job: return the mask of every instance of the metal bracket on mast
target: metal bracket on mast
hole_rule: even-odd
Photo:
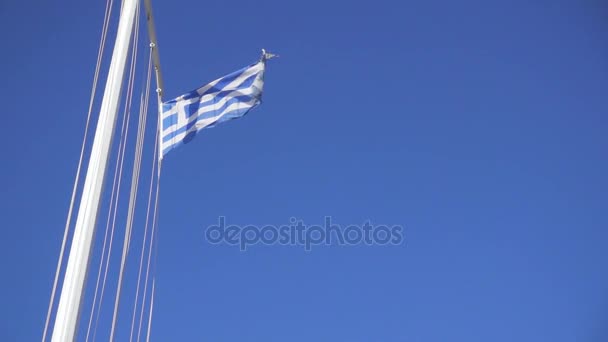
[[[162,108],[162,99],[164,86],[161,69],[158,45],[154,21],[154,18],[152,9],[151,0],[144,0],[146,15],[148,33],[150,41],[150,47],[152,50],[152,58],[157,86],[156,93],[157,91],[158,113],[158,123],[160,129]],[[162,154],[159,146],[158,175],[160,178],[160,171],[162,160],[161,158]],[[160,130],[156,133],[160,135]]]
[[[150,47],[152,50],[152,60],[154,68],[157,85],[157,90],[158,96],[162,98],[163,82],[160,64],[160,59],[159,55],[157,38],[156,33],[154,22],[153,12],[152,11],[151,0],[144,0],[144,4],[146,13],[147,25],[148,33],[150,41]]]

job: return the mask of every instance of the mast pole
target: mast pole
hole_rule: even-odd
[[[158,45],[151,2],[151,0],[144,0],[144,3],[146,14],[148,34],[150,42],[150,47],[152,50],[152,60],[154,68],[157,87],[156,91],[157,93],[158,117],[158,127],[157,134],[160,134],[161,129],[162,99],[164,86],[160,64],[159,50]],[[160,171],[162,160],[161,161],[162,152],[159,146],[158,175],[160,178]],[[159,142],[161,137],[159,135]]]
[[[120,96],[133,26],[138,0],[124,0],[111,62],[90,157],[71,247],[53,330],[52,342],[70,342],[76,339],[82,301],[87,274],[96,222],[99,210],[100,202],[116,120]]]
[[[150,43],[150,47],[152,50],[152,55],[153,63],[157,85],[157,90],[159,101],[161,97],[162,99],[163,82],[161,70],[160,65],[160,61],[158,49],[158,45],[155,27],[153,14],[152,9],[151,0],[144,0],[145,11],[146,11],[147,26]]]
[[[160,148],[161,140],[160,132],[162,128],[162,99],[164,86],[160,64],[159,50],[151,2],[151,0],[143,0],[145,8],[147,23],[148,34],[152,51],[152,60],[154,68],[157,87],[156,91],[157,95],[158,116],[157,127],[158,155],[158,160],[156,196],[155,204],[154,217],[152,228],[152,239],[154,239],[154,234],[156,233],[157,215],[156,208],[158,204],[158,199],[160,187],[160,177],[162,164],[161,155],[162,157],[162,152]],[[150,296],[150,305],[146,338],[146,341],[149,342],[150,338],[155,290],[155,279],[153,276],[152,281],[152,288]],[[149,249],[153,248],[152,243]]]

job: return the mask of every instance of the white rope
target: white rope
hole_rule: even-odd
[[[151,299],[149,315],[147,331],[146,340],[146,342],[149,342],[150,340],[151,323],[152,319],[153,309],[154,300],[155,288],[155,278],[154,276],[152,283]]]
[[[154,248],[154,260],[154,264],[152,272],[152,288],[150,298],[150,307],[147,330],[146,341],[149,342],[150,336],[152,317],[154,297],[155,292],[156,266],[156,262],[158,251],[158,238],[156,237],[158,234],[158,207],[160,187],[160,177],[162,165],[162,162],[159,162],[155,200],[153,215],[152,232],[152,239],[154,243],[154,247],[153,248],[151,242],[150,249]],[[150,259],[148,259],[148,270],[150,264]],[[146,279],[148,279],[148,271],[146,273]],[[141,319],[140,321],[140,330],[141,328]],[[139,331],[138,333],[138,342],[139,340]],[[142,316],[143,314],[143,307],[142,309]]]
[[[120,185],[122,181],[122,175],[128,130],[130,119],[130,108],[132,100],[133,87],[135,78],[135,69],[137,53],[137,40],[134,40],[127,90],[126,103],[123,114],[123,118],[117,159],[115,169],[110,202],[106,225],[102,250],[91,311],[88,324],[86,337],[85,341],[89,341],[90,334],[94,315],[96,311],[98,314],[95,327],[95,333],[92,335],[94,340],[104,292],[108,269],[113,243],[117,209],[120,195]],[[102,269],[105,269],[103,281],[103,285],[99,303],[96,306]],[[110,223],[112,218],[110,242],[108,249],[106,247]],[[106,249],[108,253],[105,263],[104,260]]]
[[[137,341],[140,341],[141,329],[142,329],[143,317],[145,310],[145,302],[148,284],[151,258],[153,247],[156,242],[156,229],[159,187],[160,181],[160,163],[159,167],[154,204],[152,227],[152,231],[149,244],[145,279],[143,291],[141,312],[140,312]],[[156,136],[153,159],[153,163],[152,180],[154,179],[154,174],[158,153],[159,134],[157,133]],[[142,248],[142,252],[140,262],[140,272],[143,262],[143,258],[144,254]],[[152,189],[152,181],[150,186],[150,192]],[[138,290],[139,288],[139,277],[138,279]],[[156,131],[158,132],[158,127]]]
[[[43,333],[42,342],[46,341],[47,335],[58,283],[59,276],[63,262],[64,254],[72,216],[74,204],[80,178],[80,174],[83,161],[93,104],[96,92],[103,53],[105,49],[105,44],[111,12],[113,0],[107,0],[106,5],[99,48],[94,76],[85,128],[77,170],[75,178],[67,217],[64,232],[63,239],[58,260],[51,294]]]
[[[145,102],[141,103],[140,110],[138,133],[133,168],[130,196],[127,217],[127,223],[125,231],[125,237],[123,243],[123,250],[117,288],[116,292],[114,310],[110,335],[110,341],[114,341],[114,337],[122,287],[122,281],[124,276],[126,261],[130,244],[135,207],[137,198],[137,194],[144,140],[146,127],[147,107],[151,75],[151,69],[152,63],[149,59]]]
[[[101,256],[98,271],[92,306],[87,329],[87,333],[85,341],[89,341],[94,315],[97,311],[99,315],[103,298],[103,289],[105,289],[105,283],[109,261],[112,249],[116,214],[118,205],[118,200],[120,193],[120,184],[122,180],[123,164],[126,144],[125,143],[126,137],[124,133],[126,128],[128,130],[128,120],[129,114],[123,116],[123,121],[119,146],[118,150],[119,152],[116,163],[113,180],[111,197],[107,219]],[[105,270],[104,277],[104,282],[99,303],[97,305],[97,300],[102,270]],[[108,233],[112,227],[110,236],[109,247],[106,249]],[[106,250],[108,254],[106,258]],[[111,221],[112,225],[110,226]]]
[[[157,161],[156,157],[158,146],[158,134],[154,134],[156,135],[152,161],[152,170],[150,180],[145,222],[144,229],[144,235],[140,257],[138,274],[134,306],[131,325],[130,337],[129,341],[132,341],[139,298],[139,292],[142,272],[143,264],[143,260],[145,252],[149,225],[150,221],[150,212],[152,201],[153,190]],[[141,315],[143,314],[147,282],[146,278],[146,285],[143,291]],[[152,234],[150,240],[150,249],[152,245]],[[140,330],[141,328],[141,316],[140,317]],[[139,339],[139,331],[138,333],[138,341]]]
[[[149,336],[151,327],[152,314],[154,295],[154,290],[156,267],[156,262],[158,246],[158,238],[156,237],[158,233],[158,202],[160,186],[160,164],[159,167],[159,177],[157,181],[156,195],[154,209],[152,229],[152,236],[151,240],[150,251],[148,255],[148,263],[146,273],[146,283],[145,287],[147,287],[147,282],[149,278],[150,263],[152,251],[153,248],[154,258],[154,264],[152,272],[152,291],[150,297],[150,310],[147,333],[146,340],[149,340]],[[140,324],[138,332],[138,337],[137,341],[139,342],[140,338],[141,324],[142,324],[144,309],[142,305],[142,310],[140,318]]]

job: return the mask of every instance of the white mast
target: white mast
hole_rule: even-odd
[[[70,342],[75,340],[92,244],[99,207],[115,125],[126,63],[138,0],[123,0],[123,4],[114,48],[95,135],[89,162],[69,256],[53,330],[52,342]]]

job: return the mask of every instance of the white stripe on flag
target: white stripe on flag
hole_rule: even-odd
[[[265,60],[263,57],[259,62],[233,73],[217,79],[206,85],[192,92],[185,94],[163,104],[164,110],[161,114],[161,124],[160,131],[161,147],[159,156],[161,160],[165,154],[183,143],[187,136],[192,135],[206,127],[245,115],[251,109],[260,103],[263,87],[263,79],[265,68]]]

